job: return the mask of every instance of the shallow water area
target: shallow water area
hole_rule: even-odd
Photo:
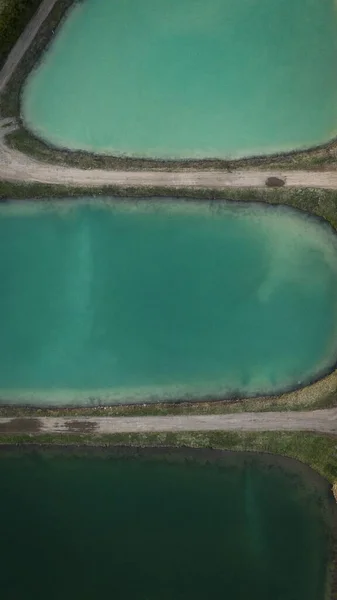
[[[267,205],[175,200],[85,200],[45,202],[10,202],[0,207],[0,397],[2,403],[70,405],[104,404],[247,396],[276,393],[304,385],[322,376],[334,367],[337,355],[337,236],[327,223],[295,210]]]
[[[27,126],[37,135],[55,146],[116,155],[159,158],[231,158],[287,151],[325,143],[337,135],[337,12],[335,0],[294,0],[290,3],[265,0],[173,0],[169,2],[154,0],[137,1],[86,0],[75,3],[37,68],[29,76],[22,95],[22,116]]]
[[[304,465],[270,456],[231,454],[220,457],[221,453],[166,450],[164,454],[154,449],[150,451],[130,449],[108,450],[22,449],[1,450],[0,461],[1,493],[0,506],[3,516],[0,547],[2,571],[1,597],[5,600],[60,600],[97,600],[109,597],[146,600],[194,600],[234,598],[238,600],[324,600],[331,552],[331,538],[334,503],[328,484]]]

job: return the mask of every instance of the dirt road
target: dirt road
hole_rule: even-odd
[[[0,418],[0,434],[27,433],[41,434],[46,433],[80,433],[103,434],[142,432],[220,431],[311,431],[319,433],[337,434],[337,408],[322,410],[307,412],[285,412],[251,413],[197,416],[193,415],[188,416],[100,417],[79,417],[73,418],[59,417],[15,418]]]
[[[99,169],[85,170],[74,168],[52,165],[35,160],[20,152],[7,147],[5,141],[5,134],[16,129],[16,125],[9,119],[5,119],[0,122],[0,180],[27,182],[40,182],[54,184],[71,185],[81,187],[98,187],[110,185],[133,187],[151,187],[155,186],[175,188],[186,188],[223,189],[227,187],[265,187],[267,178],[274,176],[284,179],[285,187],[310,187],[332,189],[337,189],[337,171],[320,172],[310,171],[282,171],[238,170],[231,172],[221,171],[178,171],[111,171]]]

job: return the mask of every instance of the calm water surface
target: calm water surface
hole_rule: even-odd
[[[37,203],[10,203],[0,208],[0,395],[2,402],[54,403],[58,404],[142,401],[271,393],[302,385],[321,375],[335,363],[337,354],[337,238],[329,226],[305,214],[281,207],[247,204],[170,201],[92,201]]]
[[[111,154],[171,158],[194,157],[233,157],[301,148],[329,141],[337,132],[337,6],[335,0],[297,0],[272,2],[268,0],[152,0],[122,0],[86,0],[76,4],[50,46],[41,65],[29,78],[23,92],[22,112],[26,124],[37,134],[54,145]]]
[[[222,464],[159,460],[144,456],[133,459],[94,455],[83,456],[57,455],[27,452],[3,454],[0,459],[1,492],[0,503],[2,518],[0,545],[1,577],[1,599],[6,600],[98,600],[109,598],[120,600],[276,600],[323,600],[330,549],[330,516],[333,500],[327,484],[318,485],[302,464],[288,469],[269,456],[268,462],[236,454]]]

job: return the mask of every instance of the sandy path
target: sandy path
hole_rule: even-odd
[[[228,187],[256,187],[261,188],[265,187],[267,178],[273,176],[281,178],[285,181],[285,187],[301,187],[333,189],[337,189],[337,171],[318,172],[312,171],[286,171],[236,170],[232,172],[222,171],[145,171],[124,171],[96,169],[83,170],[76,168],[58,166],[40,162],[16,150],[10,149],[5,142],[6,133],[16,130],[16,123],[10,119],[3,119],[0,123],[0,180],[27,182],[37,182],[84,187],[97,187],[110,185],[133,187],[150,187],[155,186],[175,188],[190,188],[221,189]]]
[[[57,0],[43,0],[37,11],[28,24],[12,49],[0,73],[0,94],[12,75],[16,67],[20,61],[36,35],[40,27],[54,6]]]
[[[322,433],[337,434],[337,408],[322,410],[307,412],[285,412],[251,413],[197,416],[193,415],[188,416],[100,417],[74,417],[0,418],[0,433],[76,433],[104,434],[142,432],[216,431],[310,431]]]

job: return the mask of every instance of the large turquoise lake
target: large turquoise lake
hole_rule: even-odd
[[[337,134],[337,5],[335,0],[296,0],[288,1],[252,0],[122,0],[86,0],[76,3],[55,35],[42,61],[28,78],[22,97],[22,115],[25,123],[34,133],[56,146],[110,154],[160,158],[223,158],[288,151],[327,142]]]
[[[303,465],[273,457],[230,454],[220,459],[220,453],[202,453],[185,450],[184,454],[171,451],[170,456],[156,455],[155,448],[149,453],[140,450],[136,459],[127,449],[105,453],[93,450],[59,451],[55,447],[49,451],[15,450],[1,451],[0,462],[1,493],[0,506],[2,517],[0,548],[2,600],[102,600],[108,598],[119,600],[320,600],[326,599],[328,565],[331,561],[331,536],[336,510],[329,485]]]
[[[0,206],[0,397],[2,402],[77,404],[212,398],[269,394],[304,385],[333,368],[337,357],[337,237],[328,224],[294,209],[257,204],[153,199],[149,200],[83,200],[51,202],[10,202]]]

